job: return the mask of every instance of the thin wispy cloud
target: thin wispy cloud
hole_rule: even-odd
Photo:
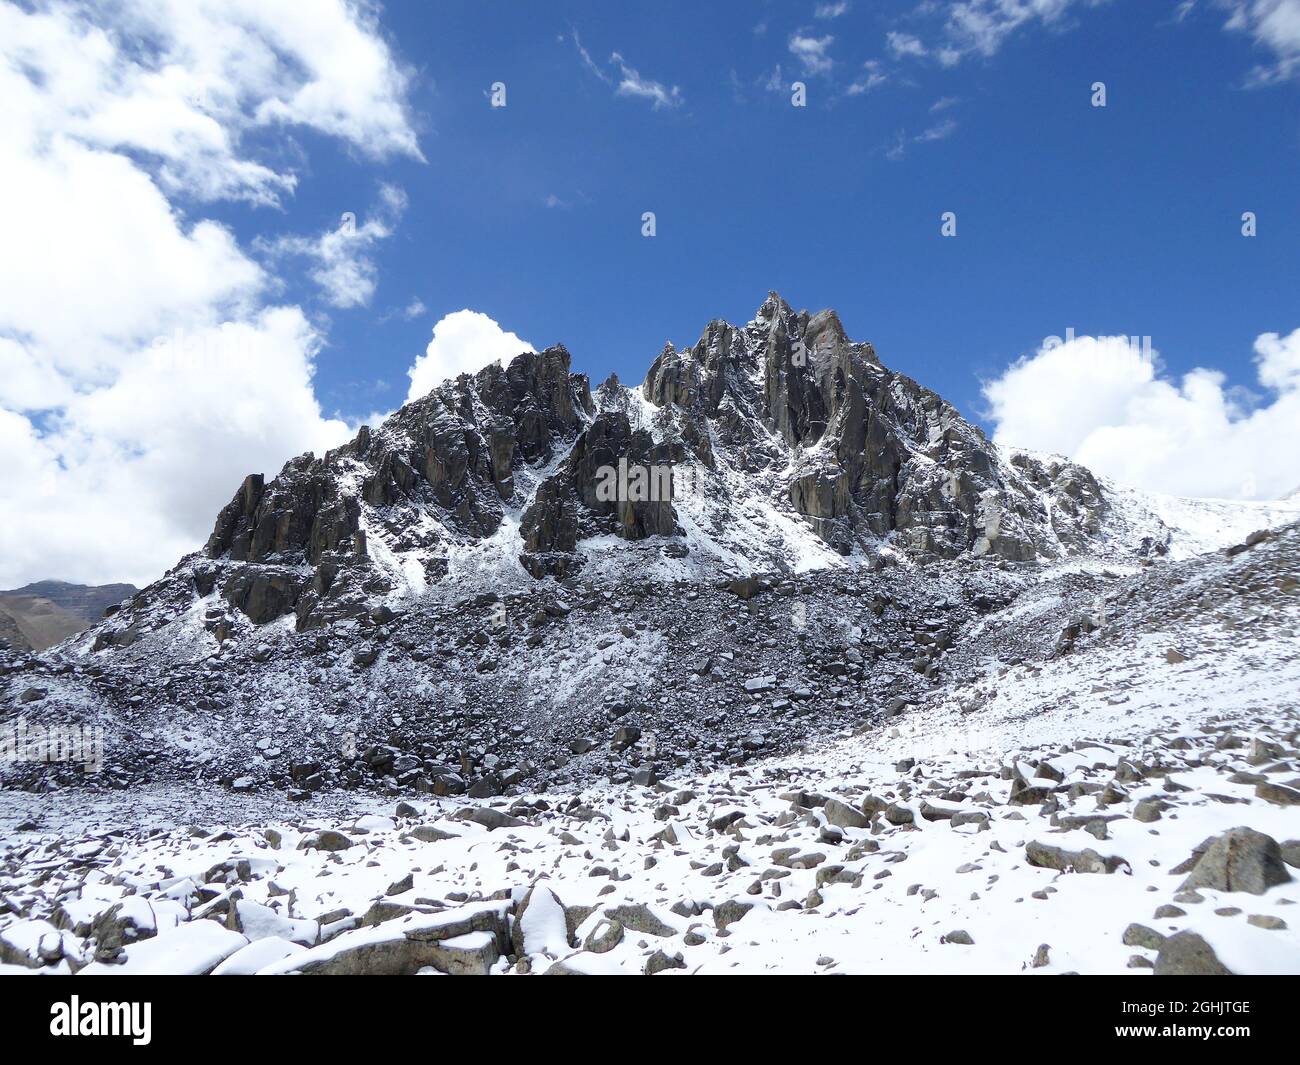
[[[616,93],[621,96],[627,96],[649,100],[655,109],[679,107],[685,100],[678,86],[669,87],[658,81],[643,76],[634,68],[627,64],[621,55],[616,52],[611,54],[611,62],[616,63],[621,71]]]
[[[888,80],[888,76],[881,71],[879,60],[869,60],[864,64],[862,74],[847,86],[844,91],[846,96],[852,97],[866,94]]]
[[[987,57],[996,54],[1008,37],[1027,24],[1037,22],[1048,25],[1058,22],[1078,0],[962,0],[949,8],[946,30],[948,45],[941,55],[941,61],[956,62],[964,55],[972,53]]]
[[[377,285],[378,269],[372,255],[375,245],[390,236],[407,203],[406,195],[400,188],[388,184],[381,186],[379,200],[367,219],[359,223],[354,214],[346,214],[337,226],[313,236],[289,235],[270,241],[258,240],[255,245],[271,258],[300,257],[311,262],[310,277],[319,286],[326,301],[332,308],[347,309],[369,305]]]
[[[834,20],[846,14],[851,6],[848,0],[838,0],[838,2],[819,3],[814,10],[814,18],[820,20]]]
[[[944,66],[955,66],[968,56],[993,57],[1014,34],[1033,25],[1056,29],[1070,26],[1069,15],[1106,4],[1109,0],[956,0],[946,5],[929,5],[930,9],[943,11],[943,23],[935,29],[932,46],[913,34],[894,32],[889,35],[891,47],[897,56],[934,57]],[[1300,78],[1300,0],[1179,0],[1170,16],[1174,24],[1186,22],[1199,8],[1226,17],[1222,27],[1227,33],[1246,35],[1268,59],[1254,66],[1245,77],[1248,87],[1275,84]]]
[[[785,92],[788,87],[783,72],[782,66],[778,63],[770,73],[759,81],[765,91],[776,93]]]
[[[899,131],[885,153],[887,159],[896,163],[906,157],[910,145],[932,143],[947,139],[958,129],[958,122],[954,119],[949,118],[930,126],[916,134],[910,135],[904,130]]]
[[[914,35],[895,31],[889,31],[886,36],[886,43],[891,53],[895,58],[912,57],[925,57],[929,52],[921,40]]]
[[[576,29],[571,32],[571,38],[580,57],[587,69],[602,81],[608,84],[612,83],[612,77],[603,70],[596,62],[582,43]]]
[[[952,0],[947,3],[925,2],[913,14],[937,16],[942,20],[923,36],[910,32],[892,31],[887,34],[887,43],[895,58],[933,58],[942,66],[953,67],[969,56],[992,57],[1010,37],[1023,28],[1033,24],[1060,27],[1071,8],[1099,6],[1109,0]],[[1294,0],[1278,0],[1286,4]]]
[[[835,63],[827,53],[834,40],[833,35],[814,36],[805,30],[800,30],[792,35],[788,43],[788,50],[799,62],[805,74],[816,76],[829,74]]]
[[[744,87],[738,74],[734,67],[729,70],[728,83],[730,87],[733,101],[738,104],[743,104],[747,102],[747,98]]]
[[[1300,77],[1300,0],[1219,0],[1217,6],[1228,9],[1229,16],[1224,28],[1230,32],[1247,34],[1252,38],[1256,46],[1272,54],[1272,61],[1254,66],[1247,78],[1247,85],[1273,84]]]
[[[647,100],[655,110],[676,108],[682,105],[685,99],[680,88],[675,85],[670,86],[654,79],[644,76],[627,62],[619,51],[612,52],[609,59],[609,69],[597,62],[583,44],[577,31],[573,30],[571,34],[572,41],[585,67],[603,83],[615,86],[615,95]]]
[[[924,143],[937,141],[945,139],[955,131],[958,125],[956,120],[948,119],[923,131],[914,138],[915,143]]]

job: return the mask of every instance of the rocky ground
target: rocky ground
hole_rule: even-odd
[[[656,759],[658,779],[635,776],[479,799],[429,796],[389,781],[391,793],[327,791],[288,807],[274,793],[178,792],[161,784],[117,794],[0,792],[0,957],[7,971],[429,973],[1015,972],[1300,973],[1300,687],[1295,528],[1202,560],[1153,568],[1133,581],[1108,581],[1062,603],[1049,586],[968,624],[939,684],[917,703],[794,753],[699,769]],[[1022,645],[1020,654],[980,655],[981,624]],[[763,716],[781,688],[753,693]]]

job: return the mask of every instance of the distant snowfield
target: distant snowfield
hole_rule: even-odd
[[[1194,499],[1152,493],[1104,482],[1108,498],[1122,521],[1133,527],[1148,525],[1152,514],[1172,531],[1169,556],[1173,560],[1184,559],[1242,541],[1248,534],[1257,530],[1274,528],[1300,519],[1300,499],[1269,501]]]

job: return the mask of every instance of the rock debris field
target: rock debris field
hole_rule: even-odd
[[[1294,973],[1300,971],[1300,653],[1274,632],[1167,662],[1161,636],[1005,674],[973,715],[940,703],[903,716],[887,729],[835,739],[802,754],[658,782],[489,799],[347,795],[289,809],[268,799],[213,791],[189,804],[203,816],[192,825],[168,819],[187,807],[165,789],[63,802],[57,796],[5,793],[0,818],[0,959],[5,972],[158,973],[620,974],[949,972],[954,973]],[[121,827],[147,817],[155,828]]]

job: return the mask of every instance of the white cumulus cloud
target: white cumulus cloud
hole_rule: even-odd
[[[443,381],[463,373],[473,373],[494,362],[507,363],[518,354],[535,350],[529,342],[505,330],[487,314],[467,309],[445,315],[435,326],[425,354],[418,357],[408,373],[411,380],[407,401],[415,400],[427,394]]]
[[[1282,497],[1300,485],[1300,328],[1287,335],[1264,333],[1254,343],[1256,376],[1262,395],[1254,396],[1226,386],[1226,376],[1214,369],[1196,368],[1175,380],[1162,371],[1158,354],[1125,337],[1077,337],[1062,343],[1047,343],[1034,354],[1017,362],[983,387],[998,443],[1067,455],[1103,475],[1138,488],[1192,497],[1269,499]]]
[[[313,359],[323,339],[299,307],[276,305],[277,279],[243,249],[233,230],[194,211],[211,200],[237,201],[254,207],[284,203],[300,181],[280,160],[297,157],[290,144],[276,144],[279,130],[301,126],[340,139],[363,157],[420,156],[404,98],[406,79],[365,6],[333,0],[306,5],[289,0],[128,0],[94,5],[54,2],[0,6],[0,168],[9,210],[0,265],[0,446],[6,459],[0,490],[0,588],[49,577],[80,581],[151,580],[206,538],[214,514],[249,471],[275,473],[289,456],[338,444],[349,429],[321,411],[313,389]]]
[[[907,56],[916,57],[923,57],[928,54],[928,50],[920,39],[914,35],[902,32],[890,31],[886,36],[887,45],[893,55],[899,58]]]

